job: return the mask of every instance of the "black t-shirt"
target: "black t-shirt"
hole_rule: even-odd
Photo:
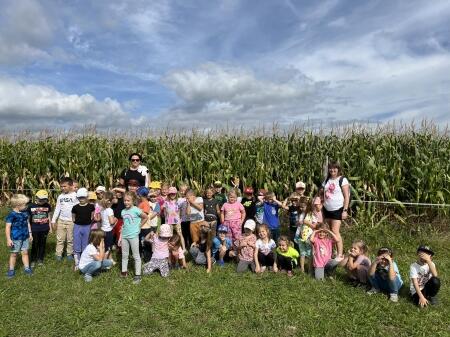
[[[215,198],[209,199],[204,198],[203,200],[204,208],[205,220],[207,221],[211,221],[218,220],[217,207],[219,204],[218,200],[214,199]]]
[[[114,213],[114,216],[118,219],[122,219],[121,211],[125,208],[124,202],[124,198],[118,198],[117,201],[117,203],[112,205],[111,207]]]
[[[49,231],[49,224],[50,220],[49,218],[49,214],[52,210],[50,204],[46,203],[40,205],[35,203],[29,203],[27,210],[30,216],[30,223],[32,232],[40,232]]]
[[[75,221],[74,223],[78,225],[90,225],[92,222],[92,214],[95,210],[95,206],[89,203],[83,206],[79,204],[73,206],[72,210],[72,214],[75,214]]]
[[[131,180],[132,180],[136,181],[139,186],[145,186],[145,184],[146,176],[143,175],[139,172],[137,170],[125,169],[125,171],[124,169],[119,177],[125,181],[125,187],[128,188],[128,186]]]
[[[249,199],[244,197],[241,199],[241,203],[244,207],[246,214],[246,219],[255,219],[256,211],[256,200],[254,199]]]

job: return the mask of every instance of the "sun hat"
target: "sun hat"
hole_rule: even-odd
[[[250,219],[249,219],[245,222],[244,226],[244,230],[246,228],[252,230],[250,231],[254,231],[256,227],[256,222],[254,220]]]
[[[160,230],[159,235],[161,237],[169,238],[173,236],[172,227],[168,224],[163,224],[160,226]]]
[[[424,245],[422,245],[418,247],[417,252],[417,253],[422,252],[423,252],[432,256],[434,255],[434,251],[432,250],[430,246]]]
[[[91,191],[89,191],[88,194],[88,199],[91,200],[97,200],[97,196],[95,192]]]
[[[152,181],[151,183],[150,181],[149,187],[153,189],[161,189],[161,182],[159,181]]]
[[[143,186],[139,187],[136,191],[137,195],[143,197],[147,197],[149,193],[149,189],[146,187]]]
[[[177,194],[178,190],[177,192],[177,188],[172,186],[172,188],[171,186],[168,190],[168,194]]]
[[[222,233],[228,233],[228,231],[229,231],[227,226],[221,225],[220,225],[217,230],[217,232]]]
[[[306,188],[306,184],[304,182],[300,181],[299,181],[295,184],[295,188],[297,189],[301,188],[305,189]]]
[[[106,192],[106,187],[102,186],[98,186],[95,190],[96,193],[105,192]]]
[[[254,193],[254,189],[250,186],[248,186],[244,188],[244,194],[252,194]]]
[[[40,190],[36,192],[35,196],[39,199],[48,199],[48,192],[45,190]]]
[[[77,198],[86,198],[88,197],[88,193],[87,189],[82,187],[83,188],[79,188],[76,193]]]

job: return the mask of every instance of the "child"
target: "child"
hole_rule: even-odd
[[[227,202],[227,198],[225,192],[224,194],[224,189],[221,181],[215,181],[213,185],[215,191],[214,198],[218,201],[219,207],[220,208]]]
[[[245,210],[242,204],[237,202],[237,193],[232,189],[228,194],[228,201],[222,206],[221,211],[221,223],[229,229],[228,235],[232,238],[233,241],[239,239],[241,235],[242,231],[242,225],[244,221],[246,215]]]
[[[165,218],[164,204],[167,199],[169,184],[165,183],[162,183],[160,187],[159,195],[158,198],[158,202],[160,206],[161,212],[160,214],[162,223],[167,223],[166,219]]]
[[[44,260],[47,236],[50,230],[50,217],[51,207],[48,201],[48,194],[46,190],[40,190],[35,194],[36,198],[35,203],[30,203],[27,210],[29,217],[33,239],[31,253],[31,266],[34,267],[34,264],[42,265]]]
[[[283,234],[278,240],[278,246],[276,250],[277,255],[276,266],[277,268],[274,268],[275,272],[277,269],[282,272],[286,272],[289,277],[293,277],[293,268],[298,265],[297,259],[298,261],[299,254],[290,244],[289,238]]]
[[[15,267],[17,255],[21,251],[23,266],[24,264],[24,272],[28,275],[32,275],[32,269],[30,268],[28,252],[29,246],[29,242],[33,242],[33,238],[27,212],[26,212],[26,206],[29,201],[28,197],[22,194],[14,194],[10,200],[12,211],[7,216],[5,220],[6,224],[5,232],[6,236],[7,245],[10,249],[9,266],[7,277],[11,278],[15,276]]]
[[[121,214],[122,211],[125,207],[123,199],[125,188],[123,185],[117,185],[116,187],[112,189],[114,196],[111,207],[114,213],[114,217],[118,220],[113,228],[114,244],[117,245],[121,230],[122,229],[123,221]]]
[[[220,225],[217,230],[217,237],[214,237],[212,245],[212,254],[215,260],[218,261],[218,265],[222,267],[225,261],[230,261],[235,255],[233,249],[232,251],[233,244],[231,239],[227,237],[228,231],[228,227],[224,226],[225,225]]]
[[[86,188],[79,188],[76,193],[79,203],[73,206],[72,211],[72,219],[74,223],[73,243],[73,247],[75,255],[75,261],[74,270],[78,270],[78,267],[81,254],[88,244],[92,221],[94,217],[95,207],[91,204],[88,203],[88,192]]]
[[[158,202],[157,201],[157,195],[158,197],[156,190],[150,188],[149,193],[149,197],[148,195],[149,201],[150,211],[148,220],[151,230],[152,228],[155,233],[157,229],[161,224],[160,211],[160,207]]]
[[[62,193],[58,196],[51,223],[53,230],[56,230],[56,257],[57,261],[62,261],[62,258],[65,242],[67,242],[66,252],[67,260],[72,261],[73,259],[73,233],[74,225],[72,217],[72,209],[78,202],[76,192],[72,191],[73,181],[71,178],[63,178],[60,182],[60,186]]]
[[[313,216],[315,219],[317,224],[318,223],[323,223],[323,217],[322,212],[323,204],[321,199],[320,196],[316,196],[313,200]]]
[[[259,238],[256,242],[256,250],[255,257],[256,273],[263,273],[267,268],[272,268],[276,272],[277,270],[274,253],[276,246],[275,242],[270,237],[270,231],[267,225],[263,224],[258,227],[258,234]]]
[[[348,256],[343,259],[339,264],[345,267],[347,273],[350,280],[355,286],[362,285],[366,285],[368,282],[368,271],[370,267],[371,262],[367,255],[368,248],[364,241],[360,240],[355,240],[352,244],[351,248],[348,252]]]
[[[205,265],[207,268],[207,273],[211,273],[212,267],[212,234],[211,230],[206,222],[203,222],[200,229],[200,237],[198,241],[193,243],[190,249],[190,253],[192,256],[194,263],[200,265]]]
[[[148,216],[147,220],[141,227],[139,237],[139,243],[140,241],[139,250],[142,257],[143,257],[144,263],[150,261],[151,255],[151,249],[150,245],[146,244],[144,239],[151,230],[151,226],[149,220],[151,209],[150,204],[148,200],[149,189],[142,186],[137,189],[136,193],[139,199],[138,203],[138,207]]]
[[[272,239],[277,242],[280,234],[280,224],[278,211],[282,207],[282,203],[276,199],[275,194],[269,191],[270,192],[266,192],[264,200],[264,212],[263,223],[268,224],[271,234]]]
[[[300,220],[299,225],[295,234],[293,241],[297,243],[300,256],[300,268],[302,272],[305,272],[305,264],[306,258],[310,258],[312,254],[312,249],[310,239],[314,229],[317,227],[317,219],[313,211],[311,203],[307,203],[305,211],[301,214],[299,220]]]
[[[188,206],[186,198],[186,194],[189,189],[188,185],[183,183],[179,187],[179,198],[177,199],[177,203],[179,208],[181,225],[182,230],[182,234],[185,244],[186,247],[189,247],[192,241],[191,239],[190,232],[190,222],[188,218],[187,210]]]
[[[437,298],[437,294],[440,288],[440,282],[435,264],[432,260],[434,253],[432,249],[428,246],[418,246],[417,253],[418,258],[416,262],[412,263],[410,267],[410,277],[411,281],[410,286],[410,291],[413,302],[420,307],[424,307],[429,304],[434,305],[438,304]]]
[[[293,242],[298,226],[300,216],[304,210],[300,209],[300,197],[297,193],[292,193],[283,203],[283,209],[288,210],[289,226],[289,239]]]
[[[186,269],[186,260],[184,255],[184,251],[182,247],[181,240],[182,236],[176,233],[172,235],[172,236],[169,240],[168,247],[169,245],[169,259],[170,265],[176,269],[178,269],[180,266],[184,269]]]
[[[381,292],[388,293],[390,301],[394,302],[398,302],[398,293],[403,284],[396,262],[393,261],[393,253],[391,249],[387,247],[379,248],[376,258],[369,269],[369,280],[373,288],[367,292],[370,295]]]
[[[114,263],[111,257],[112,249],[113,243],[114,245],[113,229],[118,220],[114,217],[114,212],[111,207],[112,205],[112,201],[114,196],[112,192],[105,192],[100,202],[100,205],[102,209],[100,214],[101,216],[101,228],[104,233],[104,241],[105,255],[106,259],[110,259]]]
[[[264,200],[266,192],[264,189],[260,189],[258,192],[257,198],[255,202],[256,213],[255,216],[255,220],[258,225],[263,224],[264,218]]]
[[[220,210],[219,203],[214,197],[214,189],[210,187],[205,190],[204,199],[204,212],[205,220],[209,225],[212,231],[213,238],[216,234],[217,223],[219,219]]]
[[[167,197],[164,206],[164,211],[165,215],[166,223],[173,226],[173,230],[179,235],[183,252],[185,252],[186,248],[184,240],[182,234],[181,222],[179,208],[177,201],[177,191],[176,187],[169,187]]]
[[[104,232],[98,229],[95,229],[91,231],[89,239],[89,243],[83,251],[80,259],[79,264],[80,272],[84,274],[84,278],[85,282],[91,282],[93,276],[97,274],[102,270],[107,270],[113,265],[113,261],[106,258]]]
[[[144,265],[143,270],[143,274],[146,275],[151,274],[158,269],[162,277],[169,277],[169,265],[168,261],[169,255],[169,240],[172,236],[172,229],[170,225],[166,224],[161,224],[159,231],[159,235],[152,231],[146,236],[145,240],[151,242],[153,250],[152,256],[150,261]]]
[[[122,260],[121,277],[128,277],[128,262],[129,250],[131,249],[133,257],[135,261],[135,275],[133,281],[136,284],[140,283],[141,279],[141,260],[139,252],[139,235],[141,226],[145,223],[148,217],[144,212],[134,205],[136,197],[135,193],[129,191],[125,193],[124,200],[125,208],[122,212],[123,224],[118,243],[122,248]]]
[[[101,217],[101,213],[102,209],[101,202],[106,192],[106,188],[103,186],[98,186],[95,191],[96,197],[97,199],[95,205],[94,217],[94,221],[91,227],[93,229],[100,229],[102,221]]]
[[[188,190],[186,193],[186,197],[187,207],[186,212],[188,216],[190,223],[190,234],[192,242],[198,242],[200,235],[200,226],[204,223],[203,202],[203,197],[196,197],[194,190]]]
[[[256,212],[256,200],[253,194],[254,192],[253,188],[250,186],[248,186],[244,188],[244,196],[241,200],[241,204],[243,205],[245,212],[246,216],[245,220],[246,220],[250,219],[255,220]]]
[[[317,225],[316,230],[312,234],[310,238],[313,248],[313,261],[315,280],[323,280],[326,274],[331,274],[335,269],[338,263],[336,260],[332,260],[332,250],[333,244],[339,240],[334,233],[327,228],[323,224]]]
[[[256,270],[256,266],[255,262],[256,258],[256,237],[253,233],[256,227],[256,224],[254,220],[247,220],[244,225],[244,234],[238,239],[233,243],[237,247],[237,251],[239,260],[237,268],[237,272],[240,273],[247,271],[249,266],[254,273]]]

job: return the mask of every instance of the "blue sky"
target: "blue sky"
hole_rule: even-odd
[[[128,1],[0,0],[0,109],[1,129],[75,128],[87,124],[95,124],[100,128],[128,129],[143,126],[179,128],[208,128],[226,125],[247,126],[278,124],[284,126],[305,122],[324,125],[332,123],[387,123],[393,121],[418,122],[424,119],[445,126],[450,119],[450,1],[339,1],[335,0],[313,1],[280,0],[168,1]]]

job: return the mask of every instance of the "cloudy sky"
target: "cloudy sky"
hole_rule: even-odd
[[[207,128],[226,125],[248,127],[276,124],[286,126],[307,121],[312,124],[345,123],[357,121],[376,123],[394,121],[431,120],[440,125],[450,123],[450,1],[380,0],[363,1],[307,0],[130,0],[126,1],[104,0],[0,0],[0,130],[25,129],[71,128],[95,124],[100,128],[130,129],[142,126],[181,128]]]

